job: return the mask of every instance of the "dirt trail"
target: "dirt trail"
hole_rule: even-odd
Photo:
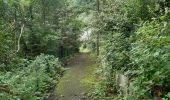
[[[56,96],[55,100],[89,100],[84,94],[88,93],[89,89],[91,83],[93,83],[93,75],[92,75],[95,65],[94,58],[93,61],[89,55],[84,53],[78,55],[66,66],[68,69],[63,77],[60,81],[58,85],[57,84],[56,92]]]

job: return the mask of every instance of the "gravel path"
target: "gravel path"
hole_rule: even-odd
[[[94,68],[95,62],[91,58],[89,55],[84,53],[85,54],[80,54],[75,57],[66,67],[68,69],[63,77],[60,81],[55,91],[56,91],[56,96],[55,100],[90,100],[84,95],[87,94],[89,90],[89,86],[91,86],[87,83],[92,83],[93,79],[93,75],[92,75]]]

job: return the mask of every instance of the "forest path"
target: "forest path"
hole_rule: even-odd
[[[64,75],[61,79],[55,91],[56,92],[56,96],[55,100],[89,100],[85,95],[85,93],[86,95],[94,82],[95,79],[93,73],[96,67],[95,61],[93,57],[92,57],[87,53],[82,53],[78,55],[73,59],[70,62],[66,67],[68,69]]]

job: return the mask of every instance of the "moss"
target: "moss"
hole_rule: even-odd
[[[90,54],[81,54],[77,56],[76,56],[71,63],[67,66],[68,68],[68,69],[65,73],[65,74],[61,80],[60,78],[60,81],[55,91],[56,93],[57,99],[62,100],[77,100],[79,98],[83,97],[85,93],[89,93],[88,92],[93,85],[94,83],[95,78],[93,74],[94,71],[96,67],[96,65],[94,61],[93,62],[94,58],[90,56],[88,55]]]
[[[94,76],[94,71],[96,67],[96,64],[92,64],[94,65],[91,65],[87,67],[86,66],[85,72],[86,72],[85,76],[81,79],[81,83],[85,88],[90,89],[91,89],[96,82],[96,78]]]

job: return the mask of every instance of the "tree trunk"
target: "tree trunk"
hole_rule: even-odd
[[[96,40],[96,50],[98,56],[100,51],[99,50],[99,40],[100,36],[98,35],[100,35],[98,30]],[[99,0],[95,1],[97,2],[97,16],[99,22],[99,18],[100,8],[100,1]]]

